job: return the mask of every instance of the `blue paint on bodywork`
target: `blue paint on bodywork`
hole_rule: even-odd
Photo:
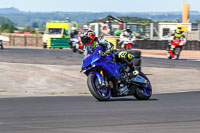
[[[99,47],[97,47],[93,54],[88,57],[89,58],[84,58],[82,66],[82,69],[87,71],[92,69],[94,65],[96,68],[97,66],[102,68],[104,70],[111,76],[120,76],[120,71],[119,73],[120,65],[114,62],[113,63],[114,58],[113,55],[102,56],[98,55],[98,51],[103,49],[102,48],[100,45]]]

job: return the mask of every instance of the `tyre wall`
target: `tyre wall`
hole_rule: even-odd
[[[166,49],[168,45],[168,41],[166,40],[137,40],[135,46],[134,44],[134,48],[139,49],[153,49],[162,50],[166,50]],[[200,50],[200,41],[187,41],[187,42],[183,49],[186,50]]]

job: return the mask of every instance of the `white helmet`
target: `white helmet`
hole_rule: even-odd
[[[74,31],[78,29],[76,27],[72,27],[71,30]]]
[[[83,28],[84,29],[89,29],[89,26],[88,25],[84,25]]]

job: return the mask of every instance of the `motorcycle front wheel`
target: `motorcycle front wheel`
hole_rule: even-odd
[[[72,49],[75,54],[77,51],[77,50],[74,46]]]
[[[89,74],[88,77],[87,81],[88,87],[92,95],[99,101],[107,101],[109,100],[111,96],[111,92],[110,88],[106,87],[103,87],[99,85],[98,76],[97,78],[96,74]]]
[[[139,100],[149,100],[152,95],[152,88],[151,84],[149,80],[144,73],[140,73],[139,75],[145,79],[147,80],[147,84],[145,85],[137,86],[135,92],[134,97]]]
[[[130,50],[132,49],[132,45],[128,45],[128,43],[125,47],[125,49]]]
[[[180,54],[181,50],[181,47],[176,47],[174,51],[174,52],[176,56],[175,60],[176,59],[179,59]]]
[[[84,53],[83,50],[79,49],[79,54],[83,54]]]
[[[172,59],[172,57],[170,53],[168,51],[167,55],[168,59]]]

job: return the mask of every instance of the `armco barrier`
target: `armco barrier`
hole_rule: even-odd
[[[166,49],[168,45],[168,41],[164,40],[137,40],[135,46],[134,44],[134,48],[139,49],[153,49],[162,50],[166,50]],[[184,46],[184,50],[200,50],[200,41],[187,41],[186,45]]]

